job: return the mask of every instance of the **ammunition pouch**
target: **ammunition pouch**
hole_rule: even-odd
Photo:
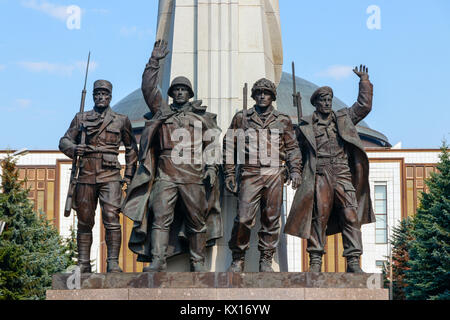
[[[121,166],[118,160],[118,156],[116,154],[104,153],[102,156],[102,166],[105,167],[120,169],[121,169]]]

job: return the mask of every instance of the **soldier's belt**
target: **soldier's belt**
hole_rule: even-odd
[[[105,154],[115,156],[117,156],[117,154],[112,152],[95,152],[93,153],[85,153],[87,154],[83,155],[83,158],[89,158],[98,159],[102,159]]]
[[[320,165],[348,165],[348,159],[344,159],[332,157],[319,157],[317,163],[318,167]]]
[[[102,153],[85,153],[87,154],[83,155],[83,158],[87,158],[100,159],[104,156],[103,155]]]

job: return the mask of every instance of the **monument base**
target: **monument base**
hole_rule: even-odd
[[[69,290],[67,284],[71,274],[58,274],[53,276],[52,290],[47,290],[47,300],[352,300],[389,300],[388,290],[382,288],[382,274],[317,273],[124,273],[122,274],[81,274],[80,289]]]

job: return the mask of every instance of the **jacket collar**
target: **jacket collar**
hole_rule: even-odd
[[[268,125],[278,118],[279,114],[281,113],[272,106],[269,107],[265,114],[269,114],[267,118],[265,123],[263,123],[256,110],[256,106],[255,106],[249,110],[248,109],[247,114],[250,118],[261,126],[264,127]]]

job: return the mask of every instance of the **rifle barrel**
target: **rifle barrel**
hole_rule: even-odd
[[[91,52],[89,52],[87,64],[86,69],[85,79],[84,84],[84,88],[82,92],[82,96],[80,106],[80,112],[84,112],[85,101],[86,95],[86,89],[88,74],[89,70],[90,58]]]
[[[245,83],[243,91],[243,109],[246,110],[248,109],[248,83]]]

